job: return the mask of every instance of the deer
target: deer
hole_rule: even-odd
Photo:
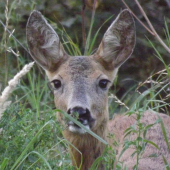
[[[117,158],[120,154],[124,143],[124,133],[125,129],[134,124],[136,120],[134,115],[130,116],[124,114],[118,115],[113,119],[109,121],[108,102],[108,92],[117,74],[119,68],[131,55],[134,49],[136,40],[136,32],[134,20],[130,11],[124,8],[110,26],[104,35],[102,40],[96,52],[88,56],[71,56],[65,51],[57,33],[55,31],[40,12],[35,10],[30,14],[26,28],[26,35],[29,51],[35,62],[43,68],[53,89],[55,106],[71,116],[75,114],[78,116],[77,120],[87,128],[109,143],[109,145],[117,151]],[[73,122],[64,118],[63,114],[57,111],[56,116],[58,120],[64,127],[62,132],[65,139],[71,143],[69,150],[73,166],[83,170],[88,170],[97,158],[101,156],[106,146],[100,141],[88,133],[81,127],[80,127]],[[161,170],[166,169],[162,155],[166,158],[167,161],[170,165],[170,155],[162,132],[161,125],[158,123],[149,129],[146,136],[147,139],[153,141],[159,148],[159,150],[150,144],[147,144],[144,152],[144,157],[139,160],[138,170]],[[132,170],[135,164],[135,157],[130,157],[134,151],[134,148],[129,148],[124,153],[120,158],[120,159],[128,169]],[[147,125],[152,124],[158,119],[158,114],[150,110],[144,112],[141,121]],[[167,134],[169,142],[170,140],[170,117],[165,114],[159,113],[159,116],[164,124]],[[112,140],[108,136],[109,133],[115,135],[115,139],[119,142],[119,146],[114,147]],[[96,169],[101,170],[106,169],[102,162]],[[157,157],[149,157],[152,153],[157,153]],[[135,134],[131,136],[135,139]],[[81,158],[82,154],[83,161]]]

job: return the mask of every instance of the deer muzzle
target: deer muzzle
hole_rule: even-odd
[[[73,117],[77,120],[88,129],[91,129],[92,128],[95,121],[92,117],[90,112],[89,109],[81,107],[77,107],[79,106],[72,108],[69,109],[67,113]],[[73,132],[74,133],[78,133],[82,134],[86,133],[86,130],[78,126],[78,125],[71,121],[68,121],[68,127],[69,131]]]

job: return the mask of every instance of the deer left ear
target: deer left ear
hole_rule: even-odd
[[[136,35],[135,34],[135,26],[133,18],[128,10],[123,10],[118,16],[108,29],[104,35],[103,39],[97,51],[94,55],[95,60],[101,64],[106,69],[114,69],[120,67],[131,55],[133,51],[135,44],[135,39]]]
[[[26,32],[28,46],[30,53],[32,57],[42,68],[51,72],[54,72],[58,67],[63,62],[67,60],[69,56],[65,51],[61,43],[57,34],[40,12],[36,11],[33,11],[30,16],[27,23]]]

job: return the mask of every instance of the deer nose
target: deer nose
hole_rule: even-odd
[[[86,108],[87,109],[80,107],[75,107],[71,109],[69,109],[67,113],[73,116],[74,118],[75,116],[81,123],[82,122],[85,120],[89,120],[90,118],[90,111]],[[77,114],[77,118],[76,116],[76,112]]]

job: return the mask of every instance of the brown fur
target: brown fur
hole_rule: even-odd
[[[78,149],[78,152],[76,149],[71,146],[70,148],[70,152],[72,160],[74,166],[79,167],[81,167],[81,170],[84,170],[90,168],[93,163],[96,159],[97,158],[102,154],[105,147],[105,145],[90,135],[88,134],[81,135],[77,134],[70,133],[69,131],[65,131],[67,132],[63,132],[64,137]],[[103,165],[101,165],[101,169],[105,168],[103,166]],[[106,134],[104,132],[103,134],[101,137]]]
[[[55,87],[55,81],[60,82],[61,86],[55,88],[54,92],[54,100],[56,107],[70,114],[69,110],[77,107],[82,108],[87,111],[88,115],[93,121],[87,118],[85,125],[92,131],[111,144],[114,142],[106,137],[111,133],[115,134],[116,140],[120,143],[119,147],[115,148],[118,152],[118,157],[123,147],[124,135],[123,133],[126,128],[135,123],[135,117],[132,116],[128,117],[124,115],[117,116],[110,122],[108,118],[108,90],[115,78],[119,67],[128,59],[133,51],[135,44],[135,27],[133,18],[128,10],[122,11],[111,25],[104,35],[103,39],[96,53],[90,56],[80,56],[72,57],[67,54],[64,50],[58,36],[53,29],[39,12],[33,11],[27,23],[27,40],[30,53],[36,62],[45,70],[49,80],[54,87]],[[88,170],[96,159],[101,156],[105,147],[103,143],[100,142],[89,134],[84,133],[83,129],[79,128],[74,124],[70,124],[64,120],[64,116],[60,113],[57,113],[57,118],[65,128],[63,132],[64,137],[71,143],[70,149],[70,153],[73,165],[83,170]],[[159,123],[149,129],[147,135],[147,139],[156,143],[160,149],[159,151],[149,144],[147,144],[143,157],[139,162],[139,170],[163,170],[164,164],[161,154],[163,154],[170,164],[169,154]],[[129,148],[118,161],[123,161],[126,166],[131,170],[136,163],[136,159],[130,156],[134,152],[134,148]],[[141,121],[147,125],[152,124],[157,119],[157,115],[150,111],[146,111]],[[169,116],[160,114],[166,128],[169,141],[170,141],[170,120]],[[100,86],[100,82],[107,79],[107,85],[104,89]],[[156,152],[159,156],[156,158],[149,158],[148,156]],[[102,170],[106,167],[101,163],[97,170]],[[132,135],[131,138],[135,139],[136,135]]]

